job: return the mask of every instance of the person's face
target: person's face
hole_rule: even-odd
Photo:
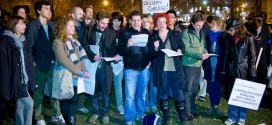
[[[143,18],[142,21],[143,28],[146,28],[144,29],[150,30],[150,25],[151,25],[148,18]]]
[[[212,21],[211,25],[209,25],[212,31],[216,31],[219,27],[216,22],[217,21]]]
[[[23,17],[25,20],[26,16],[26,13],[24,8],[20,8],[17,13],[17,15]]]
[[[42,5],[42,6],[41,10],[38,10],[39,15],[45,18],[50,19],[52,15],[51,9],[50,5]]]
[[[85,13],[85,18],[88,19],[93,19],[93,9],[91,8],[86,8]]]
[[[77,8],[74,14],[73,13],[74,17],[73,15],[74,20],[78,21],[79,22],[83,22],[84,18],[84,13],[82,9],[81,8]]]
[[[23,20],[19,20],[19,22],[15,25],[15,29],[14,30],[16,34],[23,34],[25,32],[26,26],[26,25]]]
[[[113,21],[112,22],[114,27],[120,27],[121,23],[122,22],[117,19],[113,19]]]
[[[165,30],[167,27],[167,22],[165,17],[159,17],[157,20],[157,26],[158,30]]]
[[[169,25],[174,25],[176,22],[176,18],[174,14],[173,13],[169,13],[166,15],[168,15],[170,20]]]
[[[195,31],[200,32],[201,29],[204,23],[204,21],[200,21],[196,22],[193,24],[192,25],[195,30]]]
[[[105,30],[107,27],[109,22],[109,18],[104,18],[104,19],[97,21],[97,28],[102,31],[106,31]]]
[[[140,31],[141,27],[141,25],[142,21],[140,16],[138,15],[136,16],[132,16],[132,18],[130,20],[131,25],[133,29]]]
[[[75,28],[74,21],[73,20],[69,20],[66,25],[66,33],[69,35],[73,35],[75,32]]]

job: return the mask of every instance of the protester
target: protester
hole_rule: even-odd
[[[141,26],[142,21],[140,12],[138,11],[132,11],[129,18],[131,23],[131,28],[127,28],[124,32],[122,32],[119,38],[118,46],[117,47],[117,51],[119,55],[123,56],[124,60],[124,65],[125,95],[125,104],[124,115],[126,123],[126,124],[131,125],[135,124],[135,119],[138,120],[142,120],[142,119],[144,115],[147,84],[149,79],[150,74],[149,73],[150,61],[148,52],[148,48],[146,46],[142,47],[138,46],[133,46],[134,40],[133,42],[132,36],[135,35],[150,35],[147,33],[149,33],[147,29],[142,29]],[[148,40],[144,41],[147,42]]]
[[[152,51],[151,58],[153,57],[154,59],[152,63],[154,85],[158,87],[158,91],[160,102],[160,108],[163,114],[163,125],[168,125],[170,121],[170,115],[169,108],[170,110],[169,101],[169,96],[168,98],[169,90],[169,86],[171,89],[173,94],[173,98],[175,102],[176,110],[178,114],[181,124],[185,122],[186,118],[184,110],[184,100],[183,87],[185,83],[184,80],[184,75],[180,57],[177,56],[173,57],[168,57],[165,53],[160,50],[163,49],[169,49],[175,51],[181,55],[184,50],[184,45],[181,39],[180,33],[178,31],[174,31],[168,28],[169,19],[168,15],[164,14],[157,14],[155,17],[154,23],[158,29],[158,32],[155,33],[152,38],[154,45],[150,44],[150,51]]]
[[[1,53],[0,60],[1,63],[0,68],[0,74],[1,82],[0,87],[1,91],[0,101],[16,101],[16,105],[15,122],[16,125],[32,125],[33,107],[34,103],[28,91],[29,90],[34,91],[37,87],[34,75],[34,67],[32,62],[32,58],[31,49],[29,48],[29,44],[26,39],[24,35],[25,29],[26,29],[26,25],[23,17],[17,16],[12,16],[7,22],[6,29],[0,39],[0,44],[1,48],[0,49]]]
[[[60,105],[61,111],[65,120],[66,124],[71,125],[75,125],[76,123],[76,108],[78,95],[77,92],[78,77],[89,77],[89,75],[84,64],[83,59],[87,58],[87,56],[84,50],[81,45],[77,39],[77,36],[75,32],[75,24],[72,17],[68,17],[58,21],[55,32],[55,39],[52,46],[54,52],[56,57],[56,60],[55,65],[58,65],[63,66],[69,71],[73,74],[73,84],[74,94],[72,98],[70,99],[60,100]]]
[[[225,37],[224,41],[227,43],[227,47],[226,54],[227,59],[225,64],[223,64],[226,69],[227,76],[229,80],[228,85],[228,90],[232,90],[234,83],[235,79],[237,78],[251,81],[255,79],[256,75],[256,70],[255,66],[256,58],[256,50],[253,36],[249,33],[244,25],[242,25],[240,20],[235,18],[231,18],[227,20],[226,25],[227,23],[226,29],[229,34]],[[239,125],[244,125],[246,121],[246,113],[247,109],[245,108],[233,105],[229,105],[228,110],[228,118],[225,122],[226,125],[231,125],[236,123]]]
[[[52,83],[55,55],[52,49],[52,45],[54,38],[53,31],[54,33],[55,25],[50,19],[52,15],[51,10],[50,3],[46,1],[37,1],[34,6],[35,13],[38,18],[28,23],[26,32],[25,32],[27,40],[29,43],[32,50],[33,56],[33,62],[35,67],[35,71],[38,88],[33,94],[34,106],[34,117],[37,122],[37,125],[46,125],[43,114],[44,112],[43,106],[44,94],[45,83],[47,82],[49,92],[50,100],[52,111],[52,115],[51,122],[58,122],[65,123],[65,122],[61,114],[59,105],[59,101],[52,98]]]

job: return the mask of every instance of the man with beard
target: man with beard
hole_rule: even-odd
[[[90,123],[94,123],[97,119],[100,114],[103,116],[102,121],[103,124],[108,124],[109,122],[110,99],[110,93],[113,77],[112,71],[111,62],[107,62],[101,57],[115,57],[115,62],[119,62],[119,58],[116,53],[116,39],[115,37],[116,35],[114,31],[108,28],[109,19],[109,15],[106,11],[101,11],[97,13],[96,18],[96,23],[92,28],[90,32],[90,40],[88,41],[88,45],[97,45],[99,48],[99,54],[95,54],[89,47],[85,47],[85,50],[87,54],[90,61],[93,62],[98,62],[97,71],[96,69],[95,78],[95,90],[94,95],[91,95],[91,107],[93,115],[90,117],[89,121]],[[102,103],[99,102],[99,91],[101,91]]]
[[[83,47],[84,47],[83,43],[83,39],[85,35],[84,34],[85,30],[84,23],[84,14],[83,9],[77,6],[73,7],[71,11],[71,15],[74,20],[75,25],[75,29],[78,36],[78,40]],[[87,113],[90,111],[84,106],[85,100],[85,93],[81,93],[83,94],[79,94],[78,100],[77,103],[77,110],[83,113]]]

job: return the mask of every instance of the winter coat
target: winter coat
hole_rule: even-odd
[[[22,83],[23,76],[22,71],[22,66],[20,51],[16,45],[13,38],[9,36],[5,35],[3,35],[0,39],[0,69],[0,100],[7,100],[16,101],[20,98],[24,97],[28,97],[27,86],[33,92],[37,87],[34,74],[34,68],[32,58],[31,49],[30,49],[27,41],[24,41],[24,48],[23,48],[25,60],[25,67],[28,78],[29,79],[28,84]]]
[[[166,42],[170,42],[171,48],[173,51],[177,51],[179,48],[183,53],[184,49],[184,45],[181,39],[180,33],[178,31],[174,31],[169,29],[169,31],[165,40],[165,44],[160,38],[158,32],[157,32],[151,37],[149,41],[153,41],[150,43],[154,43],[154,41],[158,40],[160,41],[158,49],[158,51],[155,51],[154,46],[154,44],[149,44],[150,56],[152,60],[153,81],[155,86],[162,86],[163,82],[163,80],[162,76],[164,68],[165,62],[165,53],[159,50],[161,49],[165,49],[165,46]],[[181,57],[177,56],[173,57],[174,64],[178,78],[178,83],[177,83],[180,89],[183,87],[184,83],[184,77],[183,68],[181,64]]]

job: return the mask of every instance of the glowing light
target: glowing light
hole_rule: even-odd
[[[107,1],[103,1],[103,5],[108,6],[109,2]]]

